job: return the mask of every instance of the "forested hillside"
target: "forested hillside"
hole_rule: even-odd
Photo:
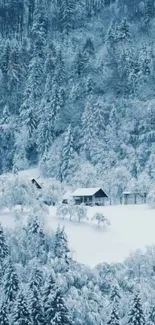
[[[0,151],[1,155],[0,164],[0,173],[12,170],[17,171],[39,163],[43,174],[49,177],[54,177],[61,181],[71,182],[75,184],[83,177],[83,169],[88,176],[83,182],[87,185],[87,179],[92,180],[93,185],[102,179],[108,183],[111,179],[118,183],[121,177],[121,190],[126,187],[132,176],[132,186],[141,186],[141,178],[146,188],[155,177],[155,38],[155,7],[154,0],[132,0],[132,5],[130,0],[0,0],[0,7]],[[111,188],[106,185],[110,193]]]

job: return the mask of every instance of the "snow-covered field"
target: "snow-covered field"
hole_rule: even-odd
[[[120,262],[129,255],[129,253],[139,248],[143,250],[146,246],[155,244],[155,210],[150,209],[144,205],[142,206],[116,206],[96,207],[88,208],[88,216],[91,218],[95,212],[100,211],[110,220],[111,224],[109,229],[105,230],[94,225],[86,223],[80,223],[72,221],[59,219],[55,218],[56,208],[50,208],[49,215],[46,217],[45,224],[46,229],[56,229],[59,224],[64,226],[69,240],[69,244],[74,253],[74,258],[80,262],[88,265],[92,267],[103,262]],[[11,214],[6,212],[0,215],[0,220],[4,226],[12,226],[13,224]]]

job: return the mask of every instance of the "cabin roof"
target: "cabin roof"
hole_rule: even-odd
[[[72,194],[72,197],[81,196],[92,196],[96,194],[99,190],[103,190],[100,188],[80,188],[76,189]]]

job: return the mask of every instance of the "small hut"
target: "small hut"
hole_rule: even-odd
[[[75,204],[78,205],[82,203],[83,203],[86,205],[96,205],[101,206],[105,205],[105,203],[108,197],[104,191],[103,192],[102,188],[78,188],[72,193],[72,197],[74,201]]]
[[[32,184],[34,184],[35,185],[37,189],[42,189],[42,188],[39,184],[35,179],[31,179]]]
[[[123,204],[127,205],[138,204],[145,204],[146,202],[147,193],[145,192],[142,193],[138,192],[123,192]]]

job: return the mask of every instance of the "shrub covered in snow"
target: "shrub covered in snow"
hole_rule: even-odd
[[[58,206],[56,213],[57,217],[65,219],[68,215],[68,205],[64,204],[62,204]]]
[[[106,228],[110,226],[111,224],[109,220],[101,213],[98,212],[94,214],[93,219],[93,220],[97,221],[99,227],[101,225]]]
[[[87,209],[85,205],[83,204],[76,206],[76,214],[79,222],[82,220],[87,219]]]

